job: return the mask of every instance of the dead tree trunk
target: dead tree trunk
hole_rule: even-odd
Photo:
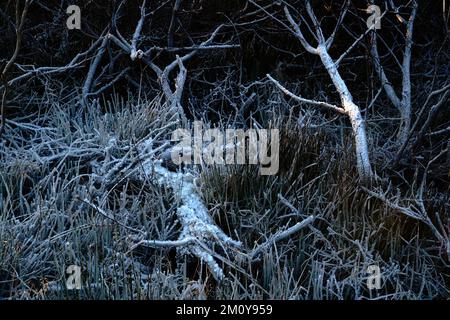
[[[358,173],[363,180],[368,180],[372,176],[372,172],[369,155],[365,124],[358,106],[354,102],[349,90],[339,73],[336,65],[328,53],[326,46],[320,44],[317,49],[317,50],[323,64],[327,70],[340,96],[342,107],[349,118],[352,126],[354,138]]]
[[[394,8],[397,14],[397,18],[401,23],[406,25],[405,40],[405,46],[402,63],[398,62],[398,64],[402,74],[402,86],[401,99],[396,93],[392,84],[388,79],[380,60],[377,43],[377,34],[375,29],[372,30],[372,39],[371,54],[374,62],[375,70],[388,97],[394,106],[399,112],[401,117],[398,134],[398,139],[400,146],[404,145],[407,141],[410,130],[411,124],[412,109],[411,102],[411,87],[410,70],[412,49],[413,39],[412,41],[414,22],[417,13],[418,1],[413,1],[411,13],[407,21],[398,14],[398,9]]]
[[[357,169],[362,182],[365,183],[369,181],[373,175],[370,160],[367,141],[365,123],[359,108],[354,102],[351,94],[340,74],[338,70],[338,63],[331,58],[328,51],[332,44],[336,33],[346,14],[347,8],[342,11],[334,31],[328,39],[325,39],[322,30],[318,21],[308,0],[306,4],[309,17],[313,23],[314,35],[318,43],[317,47],[314,47],[308,43],[303,34],[298,23],[295,22],[287,7],[284,8],[285,14],[291,26],[290,30],[296,37],[307,51],[311,53],[319,56],[333,83],[340,96],[341,104],[340,108],[336,106],[299,97],[295,98],[304,102],[316,105],[322,105],[345,114],[349,117],[352,126],[356,153]],[[283,91],[288,91],[277,82],[278,86],[283,88]],[[295,96],[291,92],[291,96]]]

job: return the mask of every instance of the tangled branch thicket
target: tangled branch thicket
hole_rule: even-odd
[[[448,11],[440,1],[223,1],[124,1],[8,0],[0,6],[1,127],[0,132],[0,299],[445,299],[450,297],[450,232],[449,199],[450,156]],[[256,165],[175,166],[170,159],[172,131],[181,128],[190,129],[194,120],[202,120],[206,126],[220,128],[276,128],[280,130],[279,170],[276,175],[261,176]],[[66,7],[78,3],[82,14],[82,30],[68,30]],[[82,268],[82,289],[68,291],[66,269],[71,264]],[[367,28],[367,6],[377,4],[382,10],[381,29]],[[372,290],[367,286],[369,265],[381,269],[381,288]]]

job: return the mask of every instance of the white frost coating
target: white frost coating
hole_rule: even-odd
[[[330,56],[325,46],[319,44],[317,50],[323,64],[327,70],[332,80],[332,81],[340,96],[342,106],[349,118],[352,125],[355,143],[358,173],[363,180],[369,179],[372,175],[372,171],[369,158],[369,155],[364,121],[361,115],[359,107],[354,103],[350,92],[344,81],[340,75],[334,62]]]
[[[339,112],[344,113],[349,117],[352,125],[355,142],[356,156],[356,164],[360,178],[364,182],[368,182],[373,176],[372,168],[370,164],[365,125],[358,106],[353,101],[352,96],[338,70],[338,66],[341,59],[334,61],[329,55],[328,50],[332,44],[337,30],[342,22],[347,11],[347,3],[339,18],[333,34],[327,39],[325,39],[320,23],[315,14],[309,1],[305,1],[306,9],[314,27],[309,29],[314,31],[317,42],[317,47],[314,47],[306,41],[299,24],[297,24],[285,5],[284,11],[287,18],[293,29],[291,30],[306,50],[311,53],[319,56],[340,96],[342,108],[340,108],[330,104],[302,98],[294,95],[288,91],[270,76],[269,77],[277,86],[292,97],[293,95],[298,100],[311,104],[325,106]]]
[[[411,59],[413,40],[414,21],[416,17],[418,6],[418,2],[413,0],[411,13],[409,18],[407,21],[403,20],[401,21],[406,25],[405,40],[405,45],[401,67],[402,79],[402,87],[401,98],[397,95],[393,86],[387,76],[381,63],[377,45],[377,35],[376,30],[372,30],[372,40],[371,53],[376,71],[383,87],[388,97],[401,114],[401,120],[399,134],[399,142],[403,145],[407,142],[410,131],[412,114],[411,97]]]
[[[155,160],[149,160],[143,163],[144,174],[147,176],[154,176],[158,184],[172,189],[175,195],[181,203],[180,207],[177,210],[177,215],[183,228],[179,237],[179,241],[189,238],[197,239],[183,248],[205,262],[216,279],[221,280],[224,276],[222,268],[218,265],[211,254],[204,249],[205,246],[210,247],[206,244],[216,243],[224,247],[241,247],[241,242],[234,240],[228,236],[219,228],[215,225],[206,208],[196,190],[194,183],[194,176],[190,173],[172,172],[161,166],[161,161]],[[150,143],[146,140],[141,146],[141,151],[148,149]]]
[[[305,2],[308,14],[313,24],[316,39],[318,43],[317,47],[314,47],[306,41],[299,26],[290,14],[289,9],[285,6],[284,10],[287,18],[293,29],[291,30],[296,36],[307,51],[311,53],[319,56],[331,79],[340,97],[342,109],[335,106],[297,97],[296,100],[302,100],[306,102],[324,106],[346,114],[349,118],[352,126],[354,136],[357,162],[357,167],[359,175],[363,182],[368,182],[373,176],[369,155],[365,124],[358,106],[354,103],[350,92],[344,81],[338,71],[338,64],[339,60],[335,63],[328,52],[328,48],[330,48],[334,39],[336,30],[340,26],[347,11],[347,7],[345,7],[338,21],[334,33],[326,40],[319,22],[313,10],[309,1]],[[274,81],[279,87],[283,88],[280,84]]]

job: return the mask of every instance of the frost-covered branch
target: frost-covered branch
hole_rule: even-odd
[[[338,25],[334,30],[332,35],[326,40],[319,22],[309,1],[306,1],[306,6],[309,17],[313,24],[317,46],[313,47],[304,37],[300,27],[291,15],[287,6],[284,7],[285,14],[293,29],[289,31],[294,33],[304,48],[309,52],[320,57],[323,65],[326,69],[340,97],[342,108],[331,105],[317,102],[299,97],[295,98],[291,93],[281,85],[272,79],[271,80],[284,92],[299,101],[317,105],[325,106],[341,113],[345,113],[349,117],[353,130],[355,144],[357,163],[357,168],[362,181],[365,182],[369,181],[373,176],[368,149],[368,145],[366,133],[365,123],[361,115],[360,108],[354,103],[353,98],[345,82],[338,71],[338,64],[329,56],[328,48],[332,45]],[[342,24],[345,13],[344,11],[338,20],[338,24]]]
[[[403,56],[403,60],[401,64],[402,81],[401,98],[397,94],[392,83],[388,78],[385,72],[378,52],[377,39],[378,35],[377,34],[376,29],[372,29],[372,36],[371,53],[376,72],[380,80],[382,86],[391,102],[401,115],[401,121],[399,133],[399,141],[402,146],[408,138],[408,135],[410,131],[412,112],[411,99],[411,78],[410,74],[413,39],[413,35],[414,21],[417,14],[418,2],[415,0],[412,3],[412,7],[410,16],[408,20],[401,20],[406,25],[405,40],[405,44]],[[397,17],[401,17],[398,13]]]
[[[137,43],[140,37],[140,35],[144,21],[145,17],[145,10],[146,0],[144,0],[141,7],[141,16],[139,20],[135,29],[131,43],[131,50],[130,57],[133,61],[137,58],[141,58],[143,53],[142,50],[138,50],[137,47]]]
[[[371,196],[376,198],[384,202],[389,207],[411,218],[422,222],[430,229],[434,236],[440,243],[441,245],[446,251],[448,259],[450,260],[450,231],[448,223],[442,223],[439,213],[435,212],[435,222],[431,219],[425,207],[424,197],[427,175],[430,165],[442,156],[446,154],[449,150],[444,150],[429,161],[425,168],[422,180],[414,197],[416,205],[407,207],[398,203],[398,200],[391,200],[386,196],[387,192],[383,193],[379,191],[375,191],[365,187],[361,188]]]
[[[179,238],[176,242],[163,242],[145,241],[140,243],[146,245],[153,245],[165,246],[169,245],[180,246],[206,263],[210,269],[215,278],[219,280],[223,279],[224,275],[222,268],[217,263],[209,252],[205,251],[199,243],[207,246],[211,243],[216,243],[225,248],[239,248],[242,246],[241,242],[234,240],[225,234],[220,228],[215,225],[198,193],[194,184],[194,176],[190,173],[172,172],[162,166],[160,161],[150,160],[143,164],[143,177],[153,177],[159,186],[172,188],[173,193],[180,203],[177,212],[182,228]]]
[[[103,39],[93,61],[91,62],[90,67],[83,86],[82,91],[83,102],[86,106],[87,102],[87,98],[93,85],[93,84],[95,73],[102,58],[105,51],[108,39],[108,37],[103,37]]]
[[[276,243],[289,237],[303,229],[307,226],[311,224],[315,219],[315,217],[311,215],[302,221],[297,223],[293,226],[288,228],[285,230],[279,231],[273,235],[269,237],[269,239],[259,246],[252,252],[252,256],[255,257]]]
[[[303,98],[293,93],[280,84],[279,81],[275,80],[273,77],[268,74],[267,73],[267,77],[282,91],[287,95],[297,101],[311,105],[313,105],[326,108],[337,112],[343,114],[345,114],[345,110],[335,105],[330,104],[326,102],[319,101],[308,99]]]

